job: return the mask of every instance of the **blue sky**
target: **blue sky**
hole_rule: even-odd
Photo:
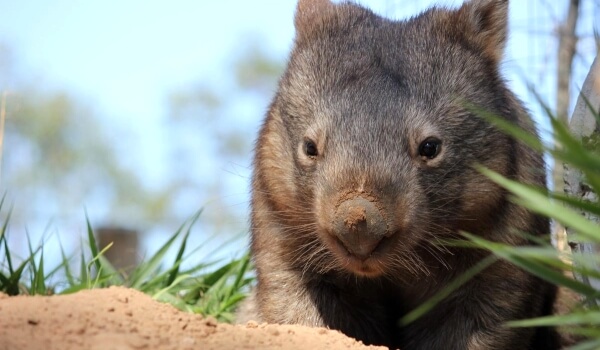
[[[285,57],[293,36],[293,21],[294,1],[173,1],[78,1],[74,0],[44,1],[11,1],[1,0],[2,11],[0,25],[0,41],[8,43],[25,66],[37,73],[46,84],[73,91],[99,109],[105,117],[133,128],[139,128],[141,119],[149,128],[163,111],[166,92],[201,79],[218,80],[224,73],[228,57],[246,36],[258,35],[277,56]],[[394,17],[410,15],[436,1],[378,1],[362,1],[379,13]],[[529,13],[525,1],[512,1],[511,19],[516,22]],[[520,39],[517,50],[509,50],[510,60],[523,58],[522,54],[529,50],[528,44]],[[451,5],[461,1],[444,1],[440,3]]]
[[[293,34],[292,19],[293,3],[284,1],[263,1],[260,7],[246,1],[105,1],[1,1],[0,41],[8,44],[15,52],[22,66],[28,67],[39,76],[44,85],[69,90],[88,103],[108,123],[114,123],[133,131],[139,144],[135,149],[146,150],[141,159],[141,168],[152,167],[152,161],[160,150],[154,150],[154,140],[161,139],[160,120],[165,112],[167,94],[173,90],[202,79],[219,80],[225,73],[227,59],[245,35],[258,34],[266,41],[269,48],[284,55]]]
[[[150,136],[155,135],[154,124],[164,111],[165,96],[169,91],[201,79],[219,80],[227,68],[228,57],[246,36],[257,35],[276,56],[285,58],[293,36],[293,15],[295,1],[270,0],[252,1],[227,0],[223,1],[79,1],[75,0],[41,1],[14,1],[0,0],[0,42],[6,43],[15,51],[23,66],[37,74],[46,85],[70,90],[99,110],[101,115],[113,122],[121,124]],[[538,60],[551,53],[546,45],[534,43],[528,37],[527,29],[537,29],[531,18],[532,11],[540,12],[536,17],[550,18],[548,14],[560,17],[559,9],[540,10],[540,2],[556,6],[556,2],[530,1],[511,1],[512,40],[507,51],[507,64],[510,71],[515,65],[524,69],[533,54]],[[381,14],[396,18],[408,16],[432,4],[457,5],[462,1],[408,1],[362,0],[364,4]],[[140,143],[151,138],[141,137]],[[551,23],[541,23],[546,29]]]
[[[101,122],[131,131],[134,154],[130,159],[146,176],[146,182],[161,181],[160,158],[165,157],[159,144],[164,137],[161,131],[168,93],[201,81],[219,82],[227,76],[229,64],[239,45],[252,37],[258,37],[274,58],[285,60],[294,35],[293,20],[295,1],[271,0],[249,1],[230,0],[216,1],[181,0],[169,1],[142,1],[138,0],[108,1],[60,0],[53,1],[31,0],[16,1],[0,0],[0,43],[8,45],[20,62],[19,66],[39,81],[40,87],[67,90],[83,101],[102,118]],[[556,1],[531,0],[521,1],[512,0],[510,17],[512,33],[507,51],[504,69],[516,92],[533,106],[523,82],[527,79],[536,85],[547,100],[552,100],[555,49],[550,36],[555,20],[564,16]],[[378,13],[393,18],[402,18],[412,15],[434,3],[455,6],[463,1],[364,0],[360,1]],[[209,171],[213,177],[229,176],[224,168]],[[256,129],[262,116],[259,112],[251,123]],[[242,187],[230,190],[237,196],[247,190]],[[254,106],[258,112],[267,106]]]

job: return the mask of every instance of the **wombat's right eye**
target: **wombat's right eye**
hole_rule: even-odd
[[[428,159],[432,159],[436,157],[440,150],[441,142],[438,140],[434,138],[430,138],[424,141],[423,141],[419,147],[419,155]]]
[[[310,140],[311,139],[307,139],[304,141],[304,145],[303,148],[306,155],[310,157],[314,157],[318,156],[318,151],[317,146],[314,141]]]

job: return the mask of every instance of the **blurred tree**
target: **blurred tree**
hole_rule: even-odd
[[[29,88],[8,92],[6,100],[6,110],[5,133],[3,149],[2,187],[8,190],[9,195],[27,199],[27,203],[40,212],[52,208],[72,209],[81,213],[86,203],[96,200],[106,204],[111,209],[105,216],[123,220],[140,219],[153,217],[161,212],[163,208],[151,199],[156,197],[141,186],[138,176],[119,163],[113,143],[118,142],[88,110],[78,105],[68,94],[59,92],[39,92]]]
[[[572,69],[573,61],[576,51],[577,41],[576,30],[579,17],[580,0],[568,0],[568,8],[566,13],[566,17],[558,27],[557,33],[558,39],[557,72],[556,107],[556,117],[567,125],[569,119],[568,115],[569,111],[571,91],[570,90],[570,83],[572,79]],[[555,192],[563,192],[563,164],[556,162],[553,167],[552,172],[554,188]],[[553,235],[556,239],[557,248],[562,251],[567,249],[567,242],[565,230],[559,223],[555,223]],[[555,147],[561,147],[558,143]]]
[[[240,45],[239,51],[231,55],[236,59],[229,63],[231,74],[217,84],[211,84],[208,79],[174,92],[169,99],[169,114],[165,120],[170,138],[170,168],[175,169],[178,197],[195,197],[210,201],[204,216],[215,228],[216,232],[238,232],[247,226],[248,188],[251,149],[261,119],[279,77],[283,70],[283,62],[268,55],[265,48],[255,40],[249,40],[247,45]]]
[[[164,165],[170,169],[162,186],[151,190],[144,186],[142,174],[126,164],[128,158],[119,154],[124,148],[135,155],[135,150],[125,146],[129,137],[127,132],[100,120],[90,109],[77,102],[77,98],[65,92],[53,91],[31,83],[31,76],[22,76],[8,48],[0,45],[0,92],[6,93],[3,156],[0,172],[0,190],[6,190],[18,209],[13,212],[13,227],[24,227],[36,220],[43,221],[42,225],[53,219],[80,220],[86,205],[93,205],[97,225],[121,226],[141,230],[162,225],[177,225],[199,208],[206,206],[202,220],[210,228],[209,232],[223,232],[240,233],[247,225],[246,220],[250,155],[256,129],[283,67],[281,62],[268,56],[265,49],[254,41],[246,46],[242,45],[232,55],[230,74],[216,84],[204,79],[199,83],[174,92],[169,98],[164,132],[169,138],[165,145],[170,155]]]
[[[126,139],[126,134],[121,131],[107,128],[90,110],[76,102],[76,98],[66,93],[45,89],[31,82],[30,77],[20,77],[19,69],[14,64],[9,49],[0,45],[0,91],[4,96],[2,108],[5,117],[3,130],[2,161],[0,176],[0,190],[7,192],[9,200],[17,205],[12,218],[13,226],[24,227],[37,219],[47,222],[53,219],[61,219],[67,216],[82,218],[85,206],[95,202],[104,204],[107,212],[94,215],[107,223],[134,226],[151,219],[160,219],[165,210],[167,194],[152,192],[143,187],[138,175],[118,161],[116,145]]]

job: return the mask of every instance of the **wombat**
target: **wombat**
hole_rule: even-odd
[[[507,192],[490,181],[473,166],[479,164],[522,183],[546,186],[542,155],[511,138],[472,112],[475,105],[508,120],[535,135],[535,128],[523,105],[507,87],[499,71],[507,34],[508,0],[470,0],[457,9],[433,8],[406,21],[387,20],[354,3],[332,3],[327,0],[299,0],[295,18],[296,37],[289,61],[256,142],[252,187],[251,250],[256,269],[258,284],[239,320],[252,319],[263,322],[320,326],[337,329],[366,343],[404,349],[558,349],[559,338],[551,328],[507,328],[505,321],[550,315],[557,288],[501,260],[480,273],[415,322],[400,327],[398,320],[487,256],[484,251],[438,244],[444,239],[460,237],[459,231],[467,231],[490,240],[517,246],[530,244],[521,232],[542,236],[549,234],[549,221],[509,202]]]

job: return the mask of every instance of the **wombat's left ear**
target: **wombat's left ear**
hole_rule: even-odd
[[[505,44],[507,39],[508,25],[508,0],[468,0],[456,13],[458,23],[466,24],[465,33],[466,39],[482,50],[485,56],[497,63],[502,59]]]
[[[303,39],[309,37],[311,34],[325,23],[327,18],[336,6],[328,0],[299,0],[297,6],[295,18],[295,24],[297,39]]]

